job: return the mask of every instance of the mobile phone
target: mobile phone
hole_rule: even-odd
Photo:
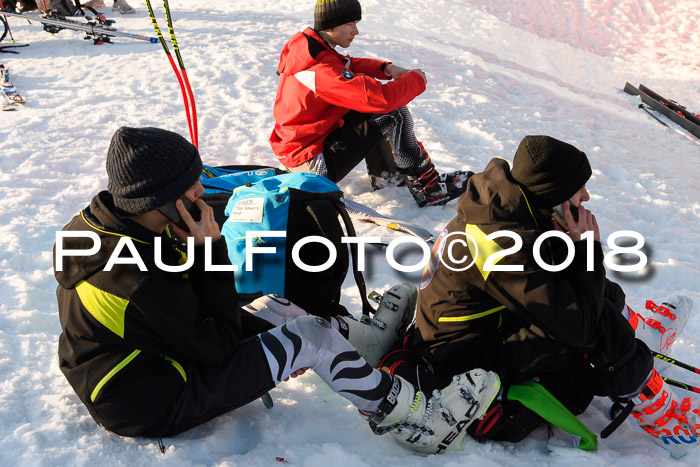
[[[566,231],[570,230],[569,229],[567,222],[566,223],[564,212],[561,205],[556,205],[558,206],[553,207],[552,218]],[[578,222],[578,208],[570,198],[568,204],[570,211],[574,220]]]
[[[162,206],[156,209],[160,212],[174,224],[186,231],[189,231],[188,227],[180,215],[175,205],[175,202],[173,202]],[[182,201],[185,208],[190,214],[195,221],[199,221],[201,213],[197,205],[187,198],[186,196],[182,195],[179,199]]]

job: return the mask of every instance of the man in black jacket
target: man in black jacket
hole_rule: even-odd
[[[586,155],[571,145],[547,136],[526,136],[519,145],[511,168],[505,159],[493,159],[482,173],[471,176],[465,194],[458,200],[456,217],[446,226],[433,251],[433,259],[426,268],[420,288],[413,350],[433,367],[435,376],[446,377],[476,366],[497,372],[507,385],[531,378],[559,374],[578,381],[570,390],[633,399],[636,404],[633,414],[645,430],[676,457],[698,443],[679,442],[679,435],[698,442],[700,416],[698,400],[677,398],[655,370],[653,360],[645,343],[635,338],[635,327],[650,345],[668,345],[686,322],[693,302],[686,297],[676,297],[668,306],[676,308],[680,321],[652,330],[642,317],[628,309],[622,289],[606,279],[598,224],[594,215],[582,204],[590,199],[585,186],[592,172]],[[563,220],[553,221],[555,207],[562,209]],[[570,261],[568,267],[558,270],[554,267]],[[658,313],[653,321],[668,319]],[[566,239],[549,236],[553,233]]]
[[[411,448],[435,453],[461,437],[465,425],[485,412],[501,386],[496,374],[475,369],[459,376],[430,401],[405,380],[372,368],[344,336],[357,343],[361,354],[369,358],[398,339],[400,324],[411,318],[415,304],[415,288],[404,284],[390,289],[370,325],[347,318],[332,318],[330,322],[306,313],[280,297],[266,296],[241,309],[238,305],[233,272],[214,267],[230,265],[226,248],[211,208],[200,198],[204,190],[198,180],[203,166],[197,149],[179,135],[157,128],[121,128],[114,134],[107,157],[108,190],[100,192],[58,235],[54,254],[61,333],[58,352],[61,370],[95,420],[109,430],[124,436],[172,436],[259,398],[282,381],[312,368],[330,387],[358,407],[376,434],[391,433]],[[198,220],[183,206],[183,197],[199,207]],[[161,212],[174,207],[187,229],[176,226],[175,215]],[[462,421],[457,428],[447,420]]]

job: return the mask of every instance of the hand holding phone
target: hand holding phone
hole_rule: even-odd
[[[189,229],[185,222],[182,218],[176,207],[175,202],[173,202],[162,206],[156,209],[160,212],[169,220],[183,230],[189,232]],[[199,221],[201,214],[200,210],[196,204],[183,195],[179,199],[182,201],[185,208],[190,214],[195,221]]]
[[[173,203],[158,208],[158,210],[171,222],[173,233],[182,240],[190,237],[194,239],[194,245],[204,245],[209,237],[213,243],[221,238],[220,227],[216,222],[212,208],[206,204],[203,200],[198,198],[193,202],[183,195],[179,199],[183,204],[178,208],[177,200]],[[192,218],[188,220],[189,225],[183,220],[189,216]]]
[[[565,231],[570,230],[567,222],[565,216],[562,206],[567,205],[574,220],[574,221],[578,222],[578,215],[579,211],[578,208],[570,198],[569,200],[561,205],[558,205],[553,208],[552,217],[559,226]]]

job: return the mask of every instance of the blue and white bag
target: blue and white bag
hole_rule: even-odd
[[[346,232],[354,237],[355,231],[343,203],[343,194],[333,182],[323,177],[305,172],[279,174],[278,169],[241,167],[214,168],[205,166],[200,180],[205,188],[205,201],[214,202],[215,212],[221,210],[215,205],[227,198],[223,215],[222,233],[226,239],[231,263],[237,266],[236,287],[242,302],[248,302],[263,295],[273,293],[287,298],[311,314],[325,316],[348,313],[340,303],[340,289],[349,268],[348,246],[341,241]],[[374,312],[366,299],[366,288],[361,273],[352,268],[363,299],[364,313]],[[324,237],[329,245],[314,241],[305,244],[299,249],[296,264],[292,256],[293,248],[296,243],[309,236]],[[299,262],[309,266],[320,266],[329,263],[323,271],[310,272],[298,267]],[[284,232],[284,236],[273,236],[250,232]],[[330,249],[334,250],[337,256],[330,262]],[[355,258],[356,246],[351,249]],[[252,254],[247,254],[248,248],[252,248]]]

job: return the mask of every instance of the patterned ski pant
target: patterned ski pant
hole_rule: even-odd
[[[274,383],[278,384],[296,371],[303,368],[311,368],[336,392],[348,400],[364,413],[376,412],[380,404],[388,393],[392,384],[392,378],[387,373],[373,368],[367,364],[341,334],[322,318],[308,315],[299,317],[261,334],[260,337]]]
[[[374,120],[379,127],[380,131],[388,140],[392,147],[396,165],[400,169],[411,169],[415,168],[419,165],[422,154],[422,149],[416,138],[414,131],[414,126],[411,114],[406,107],[401,107],[389,113],[375,116]]]
[[[384,157],[380,148],[388,139],[393,153],[393,162],[400,170],[409,170],[417,168],[421,163],[423,150],[414,133],[412,116],[405,106],[385,114],[370,114],[351,111],[344,116],[344,125],[330,133],[326,138],[324,145],[324,152],[296,167],[290,167],[289,170],[293,172],[305,171],[326,177],[335,182],[339,182],[356,166],[365,158],[380,158]]]
[[[392,384],[392,378],[387,373],[372,368],[358,354],[356,350],[338,331],[339,323],[335,318],[330,318],[330,323],[322,318],[309,315],[302,309],[287,299],[276,295],[268,295],[259,298],[242,309],[277,326],[270,330],[259,335],[275,386],[301,368],[311,368],[336,392],[347,399],[363,412],[368,413],[376,412],[380,403],[388,393]]]

